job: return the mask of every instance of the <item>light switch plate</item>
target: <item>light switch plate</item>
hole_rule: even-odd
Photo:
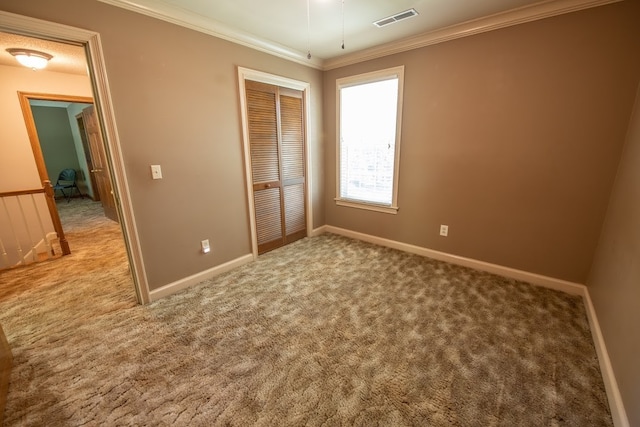
[[[151,165],[151,171],[152,179],[162,179],[162,175],[161,166],[159,165]]]
[[[210,251],[210,244],[208,239],[206,239],[201,241],[201,249],[204,254],[209,253]]]

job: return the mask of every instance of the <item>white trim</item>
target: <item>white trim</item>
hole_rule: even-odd
[[[616,427],[630,427],[622,399],[593,304],[589,294],[588,289],[585,285],[528,272],[442,252],[429,249],[337,227],[325,225],[315,230],[312,235],[316,236],[325,233],[332,233],[359,240],[450,263],[526,282],[531,284],[564,292],[582,297],[596,351],[613,421]]]
[[[404,65],[393,67],[336,79],[336,196],[335,200],[337,205],[345,207],[357,208],[391,214],[397,214],[398,206],[398,194],[400,163],[401,135],[403,110],[404,76]],[[391,205],[378,204],[368,201],[361,201],[341,197],[342,149],[342,139],[341,135],[342,125],[341,121],[342,101],[342,89],[370,83],[386,81],[387,80],[397,79],[396,130],[395,135],[393,180]]]
[[[349,207],[354,208],[373,211],[384,213],[393,214],[397,214],[398,208],[397,206],[390,206],[378,205],[371,203],[362,202],[356,201],[352,201],[347,199],[335,198],[334,200],[337,206]]]
[[[93,81],[96,105],[98,109],[98,114],[102,119],[103,131],[106,137],[105,147],[112,173],[112,177],[115,182],[114,192],[123,229],[123,235],[130,254],[137,296],[140,303],[145,304],[149,302],[149,288],[143,260],[142,250],[139,238],[126,175],[123,156],[115,119],[115,115],[106,72],[106,67],[102,50],[99,33],[95,33],[87,42],[87,58],[94,77]]]
[[[193,275],[186,277],[174,282],[153,290],[150,293],[150,300],[153,302],[165,297],[171,295],[214,277],[232,270],[236,268],[252,262],[254,258],[253,254],[248,254],[233,260]]]
[[[67,41],[85,44],[96,33],[91,31],[55,23],[38,19],[3,11],[0,10],[0,28],[4,31],[10,31],[14,33],[29,36],[43,36],[49,39],[60,41]]]
[[[328,232],[327,229],[328,226],[324,225],[312,230],[308,237],[316,237]]]
[[[381,45],[350,54],[325,60],[323,64],[323,70],[330,70],[390,55],[420,48],[491,31],[581,10],[605,5],[618,2],[623,0],[547,0],[539,3],[510,10],[428,32],[394,42]]]
[[[173,5],[152,0],[98,0],[104,3],[148,16],[200,32],[288,60],[316,69],[322,69],[322,60],[318,58],[307,59],[307,52],[301,52],[266,39],[262,39],[251,34],[240,31],[212,19]]]
[[[307,59],[306,52],[301,52],[232,28],[214,20],[172,5],[154,0],[98,0],[104,3],[155,18],[210,35],[263,52],[316,69],[329,70],[389,55],[511,26],[617,2],[623,0],[548,0],[439,29],[401,40],[363,50],[350,54],[324,60],[317,58]]]
[[[84,44],[87,48],[87,59],[94,92],[94,99],[103,130],[106,137],[104,143],[114,183],[113,189],[115,194],[128,253],[136,293],[139,302],[143,304],[149,302],[149,291],[139,238],[135,223],[124,166],[111,98],[99,34],[92,31],[50,22],[6,12],[0,10],[0,30],[25,35],[65,42]]]
[[[247,203],[249,211],[249,217],[252,255],[255,260],[258,256],[257,241],[257,232],[255,212],[255,205],[253,196],[253,190],[252,181],[253,183],[251,164],[250,149],[248,145],[249,133],[246,101],[245,78],[243,75],[244,71],[238,66],[238,77],[241,119],[242,124],[243,144],[243,149]]]
[[[51,249],[52,242],[58,238],[58,234],[54,231],[46,234],[46,236],[34,245],[32,246],[31,250],[24,255],[21,260],[17,262],[14,266],[15,267],[28,264],[34,261],[34,259],[37,255],[42,253],[49,252]]]
[[[245,173],[245,178],[249,211],[251,234],[252,252],[255,259],[258,255],[258,249],[255,210],[253,195],[253,185],[247,112],[245,84],[246,79],[296,90],[303,92],[304,110],[304,137],[305,145],[304,149],[306,154],[305,175],[306,230],[309,237],[313,226],[313,209],[311,193],[312,186],[311,167],[311,154],[309,138],[310,118],[310,93],[311,87],[309,83],[242,67],[238,67],[238,79],[243,138],[243,146]]]
[[[629,427],[630,425],[626,413],[623,402],[613,369],[594,307],[587,288],[585,286],[583,297],[588,319],[602,374],[614,426],[619,427]]]
[[[49,244],[59,238],[58,237],[57,232],[53,231],[46,234],[46,238],[49,243]]]
[[[486,262],[474,259],[459,256],[426,248],[353,231],[332,226],[326,226],[324,231],[363,241],[442,261],[475,269],[510,278],[527,282],[536,285],[565,292],[574,295],[583,295],[584,291],[584,285],[562,280]]]

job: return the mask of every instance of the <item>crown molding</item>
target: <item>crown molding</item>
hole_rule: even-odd
[[[273,42],[259,38],[250,34],[236,30],[217,21],[177,7],[152,0],[97,0],[104,3],[155,18],[200,32],[288,60],[316,69],[322,69],[322,60],[318,58],[307,59],[307,54]]]
[[[204,33],[316,69],[329,70],[390,55],[482,33],[564,14],[623,1],[624,0],[548,0],[443,28],[339,57],[324,60],[317,58],[307,59],[306,54],[276,43],[239,31],[214,20],[207,18],[184,9],[152,0],[97,0],[104,3],[148,16]]]
[[[323,64],[323,70],[329,70],[386,56],[441,43],[465,37],[547,18],[586,9],[618,2],[624,0],[548,0],[539,3],[514,9],[447,27],[390,43],[363,50],[352,54],[326,60]]]

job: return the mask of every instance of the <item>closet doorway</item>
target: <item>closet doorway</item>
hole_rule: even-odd
[[[308,198],[306,124],[306,88],[304,84],[284,85],[282,81],[276,82],[255,80],[245,76],[246,79],[241,78],[241,95],[243,107],[243,121],[245,133],[245,161],[247,172],[248,189],[254,254],[261,254],[308,236]]]

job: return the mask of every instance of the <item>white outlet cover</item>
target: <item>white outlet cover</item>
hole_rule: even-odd
[[[152,165],[150,166],[151,170],[152,179],[162,179],[162,175],[161,166],[159,165]]]
[[[448,236],[448,225],[441,225],[440,228],[440,235],[445,237]]]

